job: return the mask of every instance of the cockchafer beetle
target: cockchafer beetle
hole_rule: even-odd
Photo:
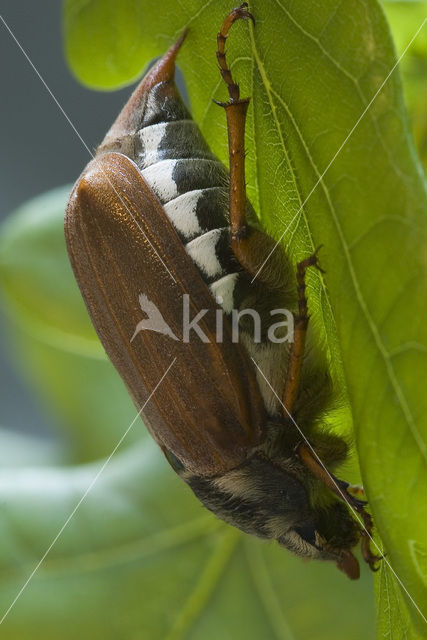
[[[107,353],[123,379],[137,407],[141,407],[156,389],[143,414],[145,423],[178,475],[188,484],[202,503],[219,517],[243,531],[262,538],[274,539],[300,557],[332,560],[352,579],[359,577],[359,565],[351,550],[362,537],[363,557],[373,569],[377,560],[368,543],[373,524],[363,502],[352,495],[347,484],[328,472],[346,458],[346,441],[326,430],[321,419],[331,402],[331,383],[324,355],[314,342],[305,350],[308,323],[305,275],[310,266],[319,268],[316,252],[298,264],[295,272],[283,248],[278,246],[260,272],[260,266],[275,244],[260,228],[245,192],[244,132],[249,98],[242,99],[226,62],[225,43],[230,28],[237,19],[253,19],[245,2],[226,17],[217,38],[217,60],[230,97],[222,104],[227,118],[230,173],[212,153],[182,100],[174,82],[175,60],[185,37],[185,33],[155,65],[137,87],[73,189],[66,213],[65,230],[70,261],[93,323]],[[284,340],[285,323],[277,324],[271,310],[292,310],[293,339]],[[183,300],[197,321],[192,341],[183,339]],[[263,322],[257,336],[252,335],[249,308],[257,314]],[[349,507],[363,517],[363,528],[350,514]],[[235,339],[232,319],[238,317],[239,340]],[[167,370],[163,383],[156,387],[160,375]]]

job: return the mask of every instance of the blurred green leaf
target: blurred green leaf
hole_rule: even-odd
[[[247,638],[311,638],[331,640],[329,615],[333,618],[337,636],[355,640],[371,638],[372,612],[366,598],[366,588],[370,578],[365,571],[359,584],[350,583],[332,566],[319,564],[308,567],[282,550],[245,537],[208,514],[173,473],[154,444],[147,439],[144,444],[117,455],[105,469],[2,625],[2,637],[8,640],[48,640],[86,638],[93,640],[186,638],[207,640]],[[0,610],[6,610],[98,472],[100,463],[74,469],[26,469],[0,471],[1,535],[0,561],[1,575]]]
[[[122,433],[123,427],[134,417],[134,409],[123,384],[105,355],[91,324],[70,267],[66,251],[63,228],[63,219],[65,207],[71,187],[66,186],[35,198],[22,207],[2,226],[0,240],[0,285],[4,303],[10,318],[10,332],[20,368],[34,388],[42,395],[47,413],[57,417],[68,435],[71,458],[76,461],[85,461],[109,454]],[[134,439],[131,433],[129,443]]]
[[[58,464],[64,461],[65,451],[61,443],[49,438],[14,432],[5,428],[0,428],[0,469],[33,466],[31,467],[44,466]]]
[[[423,28],[408,49],[407,48],[417,30],[427,16],[427,2],[414,1],[410,2],[389,2],[384,2],[384,6],[393,34],[398,54],[401,54],[407,49],[401,66],[404,90],[408,111],[416,146],[426,169],[427,169],[427,120],[426,116],[427,108],[427,28]]]

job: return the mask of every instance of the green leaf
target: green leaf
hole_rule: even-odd
[[[401,67],[403,80],[404,91],[413,133],[417,149],[426,169],[427,165],[427,123],[425,115],[427,107],[427,29],[423,28],[407,49],[409,43],[427,15],[427,2],[388,2],[383,4],[392,29],[398,54],[402,54],[406,48],[407,51],[402,61]]]
[[[117,455],[106,468],[2,624],[2,636],[8,640],[34,640],[35,636],[47,640],[85,638],[108,640],[138,638],[163,639],[277,638],[289,640],[306,637],[322,640],[345,637],[351,640],[372,637],[370,605],[365,596],[369,578],[366,571],[360,584],[349,583],[333,566],[319,564],[308,567],[276,547],[250,540],[206,513],[173,473],[153,443],[147,440],[146,444]],[[1,575],[0,609],[3,615],[98,472],[100,463],[73,469],[28,469],[0,472],[0,498],[2,507],[0,563]],[[331,635],[330,616],[333,620],[335,635]],[[319,588],[326,583],[329,589]]]
[[[390,638],[390,640],[423,640],[425,637],[425,633],[422,628],[418,631],[413,628],[410,611],[408,605],[391,569],[387,564],[383,563],[379,571],[378,579],[376,585],[377,604],[381,614],[378,619],[378,638]]]
[[[426,614],[426,580],[413,550],[424,558],[427,535],[427,505],[424,494],[427,477],[425,366],[427,353],[425,280],[426,204],[425,182],[408,129],[398,69],[391,74],[396,58],[389,30],[380,6],[371,0],[348,4],[333,0],[298,3],[288,0],[251,3],[257,27],[234,26],[227,54],[244,95],[252,96],[247,132],[249,194],[262,220],[283,242],[295,260],[323,244],[322,265],[327,271],[323,283],[313,274],[310,283],[310,305],[319,333],[328,347],[337,388],[347,387],[353,411],[355,436],[364,482],[389,563],[419,608]],[[212,100],[226,97],[215,64],[215,34],[230,5],[224,1],[202,4],[189,0],[163,4],[126,2],[114,5],[101,0],[83,3],[67,0],[65,18],[67,56],[76,75],[88,85],[109,88],[131,81],[148,59],[162,52],[187,25],[191,30],[179,60],[186,79],[194,116],[217,154],[226,160],[224,117]],[[380,582],[379,612],[381,625],[389,635],[404,624],[407,638],[425,632],[425,623],[410,598],[404,595],[410,617],[401,616],[399,607],[385,607],[390,589],[399,594],[399,582],[385,566],[389,580]]]

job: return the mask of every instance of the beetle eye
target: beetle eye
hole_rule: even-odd
[[[185,470],[184,466],[181,462],[171,451],[164,447],[163,446],[163,451],[165,455],[166,458],[171,466],[175,471],[175,472],[179,473]]]
[[[313,524],[309,523],[306,523],[298,527],[294,527],[295,532],[305,541],[313,546],[316,546],[316,532]]]

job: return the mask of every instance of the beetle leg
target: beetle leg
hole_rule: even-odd
[[[285,418],[291,415],[298,392],[304,353],[306,334],[309,321],[309,317],[307,305],[305,275],[308,268],[312,266],[323,272],[318,263],[319,246],[314,253],[297,265],[298,313],[295,317],[294,338],[290,351],[283,398]],[[374,564],[382,558],[374,554],[370,548],[370,540],[372,536],[373,523],[370,514],[365,511],[366,501],[362,500],[356,496],[352,486],[348,483],[339,479],[329,472],[320,460],[314,456],[309,447],[305,443],[300,443],[297,448],[297,452],[301,461],[309,471],[361,516],[364,525],[360,529],[362,539],[361,548],[363,557],[373,571],[377,570]],[[343,570],[347,572],[344,566]]]
[[[325,466],[321,463],[306,444],[300,443],[297,448],[297,453],[300,459],[307,468],[324,484],[340,498],[345,501],[359,513],[366,517],[366,523],[371,526],[369,514],[363,511],[367,502],[355,497],[349,492],[350,484],[337,478],[327,470]]]
[[[243,3],[240,7],[233,10],[225,19],[217,36],[217,57],[221,74],[228,88],[229,96],[229,101],[224,103],[216,103],[225,108],[228,133],[229,161],[230,178],[229,187],[229,205],[231,240],[231,247],[237,258],[244,268],[245,251],[241,242],[248,234],[248,227],[246,219],[245,151],[245,124],[247,111],[250,99],[248,98],[241,99],[239,86],[234,81],[230,70],[226,62],[225,45],[229,30],[235,21],[243,18],[254,19],[247,9],[247,3]]]
[[[233,80],[231,72],[226,62],[225,45],[229,30],[234,23],[236,21],[240,19],[251,19],[255,25],[255,21],[253,16],[248,10],[248,4],[245,2],[238,7],[232,10],[225,19],[217,36],[217,57],[220,68],[220,72],[228,87],[230,102],[238,102],[240,99],[240,94],[239,87]],[[249,102],[249,98],[245,100]]]
[[[296,451],[301,461],[311,473],[361,516],[363,523],[363,527],[359,528],[362,538],[361,548],[363,557],[373,571],[377,570],[375,563],[380,560],[383,556],[378,556],[373,553],[370,548],[370,542],[372,535],[373,525],[371,515],[365,511],[366,502],[357,498],[350,493],[351,485],[344,481],[339,479],[329,472],[320,460],[318,460],[308,446],[301,442],[297,447]]]
[[[221,75],[227,85],[229,96],[228,103],[216,102],[225,109],[227,121],[230,175],[229,188],[230,242],[233,253],[244,270],[270,288],[280,288],[283,284],[287,269],[280,251],[275,251],[277,245],[272,238],[249,225],[246,218],[245,147],[245,125],[247,111],[250,99],[240,97],[240,90],[238,84],[234,82],[230,69],[226,63],[225,45],[229,30],[234,22],[239,19],[250,19],[255,22],[253,16],[248,10],[248,3],[243,3],[226,17],[217,36],[217,57]],[[268,265],[264,265],[260,257],[269,255]]]
[[[291,345],[283,395],[283,404],[285,408],[284,413],[287,419],[292,412],[298,392],[304,353],[306,336],[309,321],[309,317],[307,305],[305,275],[308,268],[312,266],[323,272],[318,263],[318,258],[317,254],[320,248],[319,246],[314,253],[304,260],[298,263],[297,268],[298,313],[294,315],[294,340]]]

